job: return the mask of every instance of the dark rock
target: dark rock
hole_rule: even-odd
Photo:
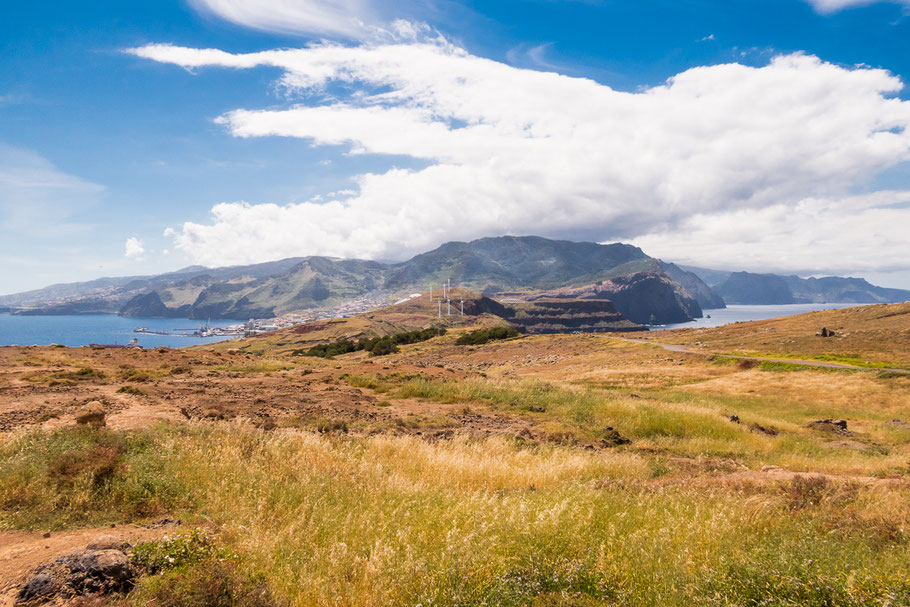
[[[625,437],[612,427],[608,426],[602,431],[603,439],[602,443],[609,445],[618,445],[629,444],[633,441]]]
[[[47,601],[56,597],[69,598],[74,596],[128,591],[132,586],[136,577],[136,572],[132,566],[129,558],[122,550],[105,549],[103,550],[81,550],[58,558],[37,568],[20,591],[16,600],[16,604],[24,604]]]
[[[845,435],[849,435],[851,434],[847,429],[847,421],[840,419],[821,419],[809,423],[808,427],[813,429]]]
[[[755,423],[753,423],[748,426],[753,431],[757,432],[771,436],[778,436],[778,431],[772,428],[766,427]]]
[[[137,574],[130,564],[130,559],[123,551],[108,549],[106,550],[87,550],[71,554],[56,560],[69,570],[66,584],[78,594],[99,593],[128,590]]]
[[[16,603],[21,604],[37,601],[37,599],[48,599],[58,594],[62,585],[60,581],[54,576],[49,573],[34,573],[20,590],[17,596]]]
[[[740,423],[740,419],[738,415],[734,414],[733,414],[729,416],[729,420],[732,422],[736,423]]]
[[[100,536],[86,546],[86,550],[119,550],[124,552],[130,548],[131,544],[122,538],[110,535],[103,535],[105,536]]]
[[[171,526],[179,526],[182,521],[166,517],[157,521],[145,526],[149,529],[154,529]]]

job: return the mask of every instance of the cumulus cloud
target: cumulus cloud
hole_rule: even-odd
[[[637,238],[632,242],[654,255],[681,263],[704,264],[704,260],[715,260],[720,267],[759,272],[814,273],[821,269],[831,274],[907,271],[910,254],[910,241],[907,237],[907,226],[910,219],[910,191],[885,191],[832,199],[807,198],[793,205],[778,204],[756,209],[743,209],[709,215],[701,214],[688,218],[678,230],[652,234]]]
[[[126,240],[125,247],[125,257],[132,259],[141,260],[145,253],[144,243],[137,237],[131,237]]]
[[[808,0],[811,5],[818,11],[822,13],[833,13],[844,9],[864,6],[881,2],[881,0]],[[910,6],[910,0],[884,0],[888,2]]]
[[[281,109],[236,109],[218,119],[236,137],[282,136],[304,138],[316,145],[348,144],[351,154],[406,155],[425,160],[429,166],[418,170],[395,169],[356,176],[356,192],[298,204],[223,203],[214,206],[210,223],[186,223],[170,232],[177,246],[203,264],[240,263],[306,254],[383,258],[404,257],[450,240],[508,233],[595,239],[663,238],[662,242],[691,242],[692,224],[717,218],[716,232],[723,233],[722,220],[736,217],[773,224],[765,214],[811,207],[820,225],[806,224],[808,230],[820,230],[828,214],[862,217],[864,229],[887,232],[898,218],[910,220],[906,208],[879,214],[838,204],[848,192],[884,169],[910,159],[910,104],[894,96],[903,86],[897,77],[881,69],[840,67],[803,54],[777,56],[762,68],[731,64],[695,68],[679,74],[662,85],[632,93],[617,91],[591,80],[517,68],[475,56],[449,42],[440,40],[347,46],[329,44],[248,54],[157,45],[131,50],[135,55],[188,68],[273,66],[283,70],[279,82],[300,102]],[[824,258],[809,248],[791,246],[792,264],[821,271],[855,258],[856,230],[842,230],[843,249]],[[704,263],[730,250],[705,244],[697,261]],[[353,93],[341,99],[324,95],[327,87],[342,84]],[[887,251],[863,249],[870,264],[886,263]]]

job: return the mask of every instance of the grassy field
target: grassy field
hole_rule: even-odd
[[[905,604],[910,598],[906,520],[910,514],[910,492],[904,484],[863,484],[830,478],[797,476],[774,482],[759,482],[710,469],[673,475],[658,459],[631,452],[592,453],[553,445],[529,447],[498,438],[429,443],[412,437],[335,438],[304,433],[269,435],[244,426],[192,427],[157,427],[132,435],[71,430],[19,436],[3,445],[2,525],[52,525],[129,520],[138,514],[166,509],[212,531],[249,576],[266,582],[274,595],[297,605],[578,605],[610,604],[821,605]],[[60,470],[61,454],[87,453],[89,462],[113,444],[122,444],[119,462],[108,471],[92,468]]]
[[[739,323],[703,330],[683,329],[652,334],[652,338],[668,343],[684,344],[712,351],[732,353],[737,352],[774,357],[790,357],[873,367],[892,367],[910,369],[910,302],[901,304],[861,306],[744,323]],[[831,338],[815,337],[823,327],[835,331],[836,336]]]
[[[450,335],[402,347],[399,354],[373,358],[360,351],[328,359],[202,350],[126,352],[28,348],[0,350],[1,419],[8,429],[0,442],[0,532],[44,533],[179,518],[184,526],[136,548],[135,557],[148,573],[128,596],[97,600],[91,605],[373,606],[398,605],[910,605],[910,378],[876,369],[834,370],[667,352],[656,346],[587,335],[533,336],[474,346],[456,346],[457,328]],[[109,413],[107,429],[76,427],[71,420],[75,406],[99,399]],[[764,352],[824,356],[785,342],[761,345]],[[719,350],[724,343],[707,332],[673,334]],[[755,331],[742,324],[737,348],[747,350]],[[854,344],[823,355],[850,359],[859,351]],[[890,361],[910,360],[896,345],[888,344]],[[829,418],[846,419],[847,429],[814,423]]]

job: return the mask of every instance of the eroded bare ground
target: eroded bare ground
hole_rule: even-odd
[[[292,427],[327,430],[344,423],[346,431],[356,434],[388,432],[436,436],[455,432],[515,434],[529,425],[524,413],[485,407],[482,402],[470,404],[438,402],[425,398],[394,398],[388,387],[419,378],[432,382],[509,379],[535,379],[559,386],[594,388],[611,394],[662,391],[759,399],[772,408],[797,404],[804,409],[833,410],[843,416],[874,403],[880,416],[898,418],[908,402],[910,380],[898,378],[880,382],[874,372],[838,373],[816,371],[765,373],[747,364],[718,364],[703,355],[668,352],[654,345],[628,343],[594,335],[534,336],[472,347],[455,346],[446,338],[405,347],[399,354],[373,359],[360,352],[331,359],[285,356],[270,358],[233,350],[226,352],[167,350],[106,350],[86,348],[29,347],[0,347],[0,433],[23,427],[53,428],[74,423],[74,415],[87,401],[102,401],[109,428],[136,429],[161,421],[212,420],[240,420],[268,428]]]
[[[580,335],[536,337],[469,348],[436,343],[410,346],[392,357],[371,359],[359,353],[330,360],[298,357],[264,358],[249,354],[169,350],[96,350],[89,348],[18,347],[0,348],[0,431],[7,432],[27,425],[49,429],[73,423],[74,414],[88,401],[101,401],[108,415],[106,424],[113,429],[135,429],[161,421],[239,419],[260,425],[293,426],[321,420],[344,420],[362,432],[390,431],[424,434],[438,431],[511,432],[526,424],[523,419],[473,406],[470,412],[462,406],[415,399],[395,399],[368,386],[356,386],[358,378],[461,380],[473,377],[534,378],[561,383],[636,389],[681,386],[731,375],[732,369],[710,364],[697,355],[670,354],[654,347],[618,343],[602,337]],[[419,424],[401,423],[407,416],[421,418]]]

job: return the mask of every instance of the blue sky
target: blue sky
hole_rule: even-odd
[[[102,276],[156,273],[196,263],[219,265],[314,254],[396,259],[457,239],[515,233],[638,244],[654,256],[708,267],[865,276],[881,284],[910,288],[910,151],[908,91],[899,86],[910,77],[910,21],[907,4],[840,0],[611,1],[499,0],[495,2],[326,0],[162,0],[154,2],[55,2],[7,7],[0,27],[0,260],[4,265],[0,294]]]

